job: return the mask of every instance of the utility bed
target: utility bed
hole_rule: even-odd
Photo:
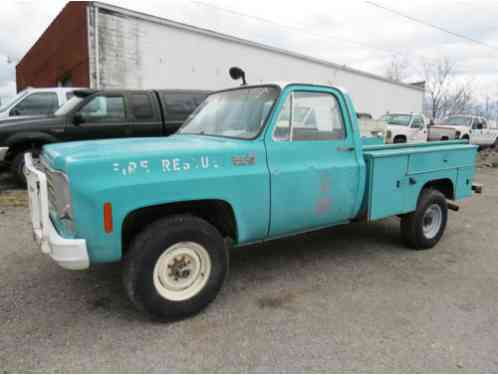
[[[472,194],[472,178],[475,173],[475,162],[477,147],[469,144],[464,141],[446,141],[421,144],[372,145],[363,147],[365,160],[367,165],[367,183],[364,206],[369,220],[375,220],[414,211],[421,188],[429,182],[432,184],[437,183],[454,187],[451,196],[455,199],[462,199]]]

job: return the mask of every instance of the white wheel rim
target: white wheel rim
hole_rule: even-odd
[[[192,242],[179,242],[166,249],[156,262],[153,273],[153,280],[155,289],[163,298],[173,301],[183,301],[191,298],[198,294],[206,284],[209,278],[211,270],[211,259],[206,249],[199,244]]]
[[[429,239],[436,237],[440,230],[442,223],[442,216],[443,218],[442,210],[440,206],[436,204],[432,204],[432,205],[428,207],[424,214],[423,219],[423,232],[425,237]]]

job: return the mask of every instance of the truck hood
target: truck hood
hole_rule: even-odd
[[[191,135],[175,135],[168,137],[112,139],[108,140],[71,142],[44,146],[43,158],[55,169],[66,171],[71,165],[82,164],[92,164],[102,162],[108,162],[112,164],[137,163],[144,161],[156,161],[165,159],[174,160],[174,158],[184,158],[216,154],[220,155],[237,154],[248,148],[251,142],[247,141],[209,136]]]

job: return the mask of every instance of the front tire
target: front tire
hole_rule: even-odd
[[[393,141],[393,143],[397,144],[402,143],[407,143],[407,141],[405,137],[400,136],[396,136]]]
[[[134,239],[124,261],[123,280],[127,294],[136,307],[161,320],[174,320],[184,318],[197,313],[209,304],[215,298],[222,286],[228,271],[228,253],[223,239],[217,229],[207,222],[199,218],[186,215],[180,215],[162,219],[150,225]]]
[[[445,196],[439,191],[431,189],[427,189],[422,192],[418,202],[416,211],[412,213],[403,216],[401,222],[401,231],[404,242],[409,247],[418,250],[423,250],[432,248],[437,244],[443,235],[447,224],[448,212],[447,204]]]

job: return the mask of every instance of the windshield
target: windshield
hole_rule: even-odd
[[[244,88],[212,94],[201,104],[187,120],[183,126],[179,131],[180,134],[196,134],[218,136],[234,138],[249,139],[256,137],[264,124],[266,118],[279,94],[279,89],[275,87],[266,86],[262,87]]]
[[[4,105],[0,107],[0,112],[4,112],[5,111],[14,103],[21,99],[28,94],[28,92],[27,90],[23,90],[13,97],[8,100]]]
[[[467,127],[471,126],[472,120],[473,119],[469,117],[459,116],[452,116],[448,118],[447,118],[445,122],[445,123],[449,125],[460,126],[467,126]]]
[[[382,118],[386,123],[390,125],[409,126],[412,115],[396,114],[389,114],[391,115],[386,115]]]
[[[78,105],[84,100],[84,98],[76,96],[74,96],[69,100],[57,110],[54,114],[56,116],[61,116],[65,115],[69,113]]]

